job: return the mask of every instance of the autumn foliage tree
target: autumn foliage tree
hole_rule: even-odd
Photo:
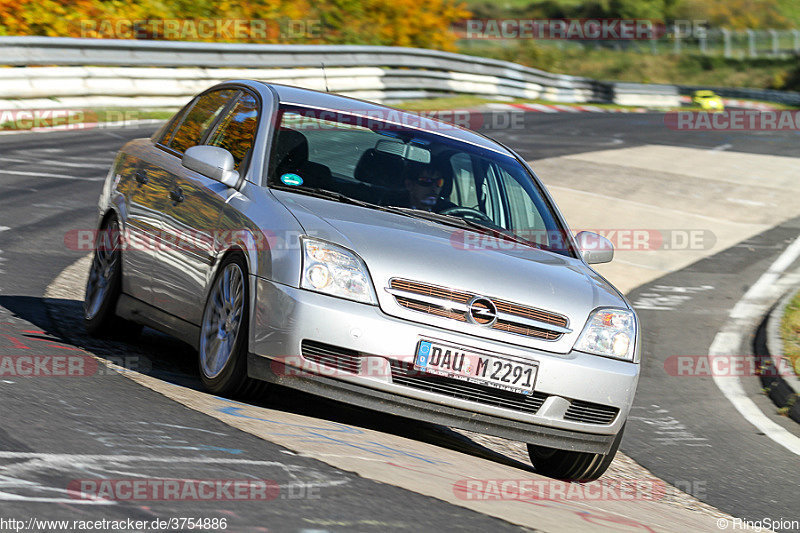
[[[117,21],[185,21],[211,20],[265,21],[266,31],[233,37],[224,34],[204,35],[173,35],[158,31],[146,33],[145,38],[220,41],[241,41],[275,43],[298,43],[365,44],[411,46],[452,50],[457,36],[449,29],[454,21],[468,17],[470,13],[458,0],[330,0],[251,0],[246,2],[226,0],[35,0],[0,0],[0,35],[38,35],[75,37],[126,38],[108,30]],[[285,31],[294,24],[302,29],[307,22],[314,31]]]

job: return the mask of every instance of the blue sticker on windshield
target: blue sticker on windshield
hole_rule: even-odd
[[[298,186],[303,184],[303,179],[299,175],[292,173],[285,173],[280,178],[281,182],[287,185]]]

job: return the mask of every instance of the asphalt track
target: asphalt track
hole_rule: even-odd
[[[298,454],[191,409],[118,374],[99,373],[88,378],[1,378],[2,414],[0,421],[0,496],[3,517],[59,519],[200,516],[229,517],[231,531],[359,530],[518,529],[513,523],[362,476]],[[731,248],[652,281],[629,294],[633,302],[644,301],[661,287],[711,287],[665,310],[638,309],[646,332],[643,375],[622,450],[655,474],[732,515],[755,520],[770,518],[798,519],[798,458],[760,434],[729,405],[709,377],[675,378],[664,373],[664,359],[677,354],[704,355],[731,308],[798,233],[799,221],[788,220]],[[4,355],[65,353],[84,342],[78,324],[63,317],[78,311],[74,301],[44,302],[43,295],[54,278],[86,253],[65,247],[64,234],[73,229],[91,229],[102,180],[116,150],[128,139],[149,135],[154,127],[20,135],[0,137],[0,339]],[[797,133],[723,134],[675,132],[665,128],[660,114],[528,114],[524,130],[486,131],[533,160],[648,145],[666,145],[796,157]],[[75,501],[64,491],[70,480],[100,476],[121,478],[134,475],[182,478],[251,478],[276,480],[284,489],[276,500],[265,503],[133,502],[102,506]],[[267,399],[272,408],[307,416],[321,426],[354,425],[472,455],[480,454],[479,447],[444,429],[344,407],[297,394]],[[89,351],[122,354],[158,352],[151,374],[190,389],[198,385],[191,352],[180,344],[150,331],[132,347],[119,342],[85,346]],[[798,435],[790,420],[777,416],[754,377],[742,379],[747,392],[769,417]]]

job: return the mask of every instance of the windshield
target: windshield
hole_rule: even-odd
[[[570,256],[565,234],[540,190],[524,167],[512,156],[446,137],[446,130],[440,134],[376,120],[372,114],[369,118],[333,111],[283,106],[279,113],[279,125],[273,145],[269,168],[269,186],[302,193],[322,195],[336,201],[353,200],[445,223],[462,223],[477,231],[485,231],[500,239],[510,239]],[[431,125],[447,130],[446,126],[430,121]]]

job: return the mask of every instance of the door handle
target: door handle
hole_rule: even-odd
[[[146,172],[142,170],[137,170],[135,173],[135,179],[138,183],[142,185],[147,184],[149,180],[148,176]]]
[[[183,190],[179,187],[176,189],[171,190],[169,194],[170,198],[173,202],[178,203],[182,202],[184,199]]]

